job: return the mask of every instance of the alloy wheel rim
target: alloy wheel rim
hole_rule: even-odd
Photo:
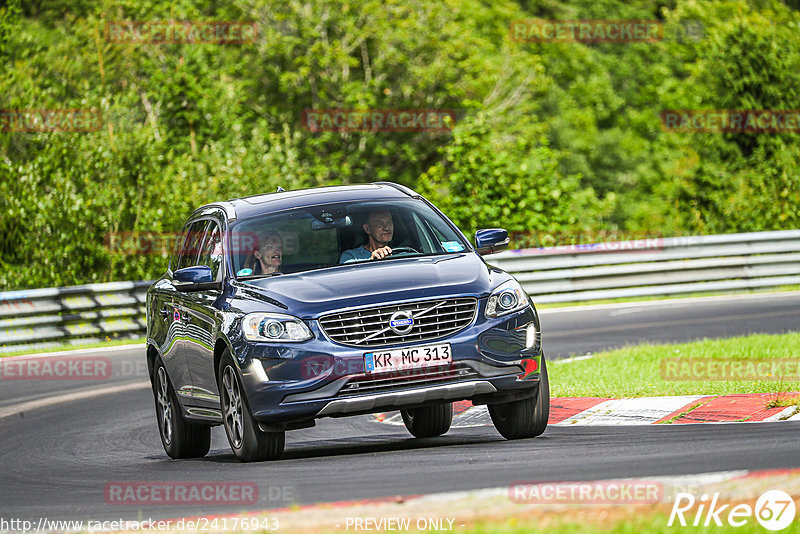
[[[172,430],[172,417],[171,402],[169,398],[166,373],[164,367],[159,367],[158,372],[158,389],[157,400],[159,409],[158,418],[162,437],[167,444],[171,444]]]
[[[223,393],[225,426],[228,431],[232,446],[237,449],[241,447],[243,440],[243,415],[241,394],[238,383],[235,376],[235,372],[231,366],[227,366],[223,373]]]

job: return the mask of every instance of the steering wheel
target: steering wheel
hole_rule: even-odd
[[[406,246],[397,246],[399,247],[392,248],[392,250],[391,254],[393,255],[396,253],[414,253],[418,254],[421,253],[412,247]]]

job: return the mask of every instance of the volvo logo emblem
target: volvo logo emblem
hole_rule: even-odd
[[[409,333],[412,329],[414,324],[414,320],[410,311],[401,310],[401,311],[396,312],[390,317],[389,324],[390,329],[397,334],[401,335]]]

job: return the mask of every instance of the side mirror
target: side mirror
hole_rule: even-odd
[[[508,233],[505,229],[493,228],[495,229],[480,229],[475,234],[476,251],[481,255],[486,255],[491,254],[505,250],[508,246],[510,241]]]
[[[210,267],[199,265],[176,270],[173,274],[173,284],[178,291],[185,292],[197,291],[215,289],[221,289],[222,285],[221,282],[215,282],[213,273]]]

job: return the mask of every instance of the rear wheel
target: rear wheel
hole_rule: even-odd
[[[541,376],[537,393],[531,397],[517,401],[489,405],[488,410],[495,427],[501,435],[507,439],[516,439],[536,437],[542,434],[546,429],[549,417],[549,402],[550,398],[548,377],[544,355],[541,359]]]
[[[226,350],[220,362],[218,377],[224,427],[233,453],[240,461],[247,462],[277,459],[282,454],[285,444],[285,432],[263,432],[252,417],[244,395],[242,385],[230,352]]]
[[[452,403],[447,403],[437,404],[414,409],[401,410],[401,414],[406,427],[412,435],[419,438],[439,436],[447,432],[451,426],[453,415]]]
[[[165,367],[161,359],[157,358],[153,378],[153,388],[156,412],[161,440],[167,454],[174,459],[202,457],[206,455],[210,449],[211,427],[192,424],[185,420]]]

